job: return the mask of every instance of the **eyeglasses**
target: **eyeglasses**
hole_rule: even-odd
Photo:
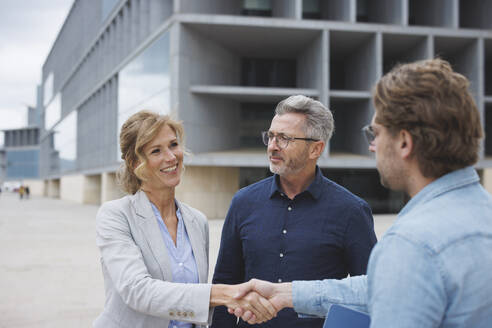
[[[274,139],[278,147],[282,149],[286,148],[288,146],[289,142],[297,140],[312,141],[320,141],[317,139],[310,138],[290,137],[283,134],[278,134],[276,135],[268,131],[264,131],[260,134],[262,135],[262,140],[265,145],[268,146],[270,142]]]
[[[367,125],[362,128],[362,132],[364,133],[366,139],[369,144],[369,145],[373,144],[373,143],[375,139],[375,134],[372,126],[371,125]]]

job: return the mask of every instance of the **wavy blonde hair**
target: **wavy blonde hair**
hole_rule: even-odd
[[[129,117],[122,126],[119,139],[120,139],[121,159],[125,160],[121,165],[117,173],[118,182],[122,189],[129,194],[134,194],[140,189],[142,182],[148,179],[146,175],[147,169],[147,159],[143,152],[143,150],[156,136],[163,127],[167,125],[175,132],[179,143],[184,151],[184,132],[182,123],[174,120],[168,115],[163,115],[147,110],[142,110]]]

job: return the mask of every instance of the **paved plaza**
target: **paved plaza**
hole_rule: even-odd
[[[104,291],[98,251],[95,245],[95,217],[98,207],[93,205],[83,205],[72,202],[40,197],[32,197],[28,200],[19,200],[17,195],[3,192],[0,197],[0,328],[81,327],[89,327],[104,305]],[[215,265],[223,220],[210,220],[210,262],[212,271]],[[394,215],[375,216],[378,239],[396,217]]]

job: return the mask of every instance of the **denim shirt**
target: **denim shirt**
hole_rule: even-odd
[[[410,200],[399,214],[395,223],[375,246],[369,260],[367,275],[339,280],[307,281],[294,281],[293,286],[293,301],[295,310],[299,313],[325,316],[332,304],[339,304],[370,313],[372,327],[490,327],[492,323],[492,217],[492,196],[479,185],[479,178],[472,166],[447,174],[429,184]]]

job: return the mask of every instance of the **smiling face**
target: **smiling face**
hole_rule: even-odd
[[[283,148],[280,148],[274,138],[269,143],[267,150],[271,172],[283,176],[295,175],[304,169],[308,165],[309,142],[301,140],[294,140],[288,143],[287,147]],[[276,115],[273,119],[270,127],[269,132],[278,135],[282,134],[288,137],[306,137],[304,130],[305,118],[303,114],[295,113],[287,113],[282,115]]]
[[[162,127],[153,140],[148,143],[143,149],[143,153],[147,160],[147,167],[146,174],[148,178],[142,182],[142,189],[146,190],[153,189],[164,189],[175,188],[180,182],[183,165],[183,150],[178,140],[175,131],[167,124]]]

